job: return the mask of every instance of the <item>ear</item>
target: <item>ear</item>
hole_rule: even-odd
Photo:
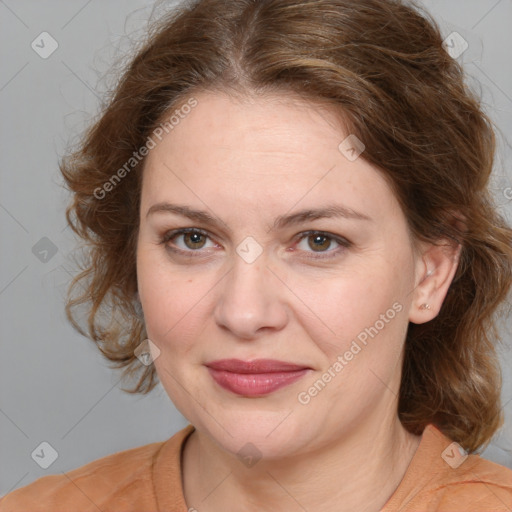
[[[413,297],[409,312],[409,322],[420,324],[430,321],[437,316],[440,310],[458,267],[462,246],[455,241],[444,239],[435,244],[422,244],[416,265],[416,281],[417,285],[413,292]],[[422,308],[426,303],[430,308]]]

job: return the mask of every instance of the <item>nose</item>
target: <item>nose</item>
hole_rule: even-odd
[[[229,330],[237,338],[247,340],[254,339],[261,335],[266,335],[270,332],[282,330],[287,323],[289,316],[283,294],[285,293],[283,285],[267,267],[262,254],[257,261],[249,264],[237,255],[235,255],[233,267],[223,279],[215,309],[215,321],[221,328]]]

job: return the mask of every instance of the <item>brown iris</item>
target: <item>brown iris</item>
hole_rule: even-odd
[[[199,249],[203,247],[205,243],[206,236],[200,233],[192,232],[194,233],[183,233],[183,238],[185,242],[185,245],[191,249]],[[191,240],[190,245],[187,243],[187,239],[190,239]],[[202,242],[201,243],[201,238],[203,238]]]
[[[308,236],[308,244],[312,249],[328,249],[331,243],[331,242],[330,238],[324,235],[321,235],[316,234]],[[312,238],[314,241],[314,245],[310,244],[309,242]],[[317,242],[322,242],[318,245]]]

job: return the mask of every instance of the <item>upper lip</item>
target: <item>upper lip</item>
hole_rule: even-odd
[[[248,374],[282,372],[295,371],[310,368],[307,366],[276,360],[268,359],[258,359],[250,361],[245,361],[237,359],[222,359],[206,363],[206,366],[213,369],[227,371],[235,373],[243,373]]]

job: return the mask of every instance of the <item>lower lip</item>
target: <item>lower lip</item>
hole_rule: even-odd
[[[250,396],[262,396],[268,394],[293,383],[305,375],[310,369],[305,369],[294,371],[256,374],[243,374],[213,369],[208,367],[209,372],[213,378],[221,387],[239,395]]]

